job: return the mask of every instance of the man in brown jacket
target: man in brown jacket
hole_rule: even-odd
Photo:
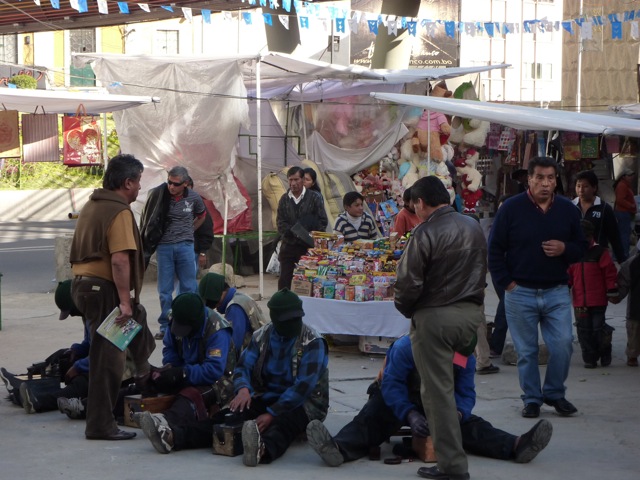
[[[102,189],[96,189],[80,213],[70,251],[70,260],[74,277],[71,290],[73,301],[88,323],[91,338],[89,384],[85,435],[87,439],[104,440],[123,440],[133,438],[136,433],[123,431],[118,428],[112,412],[115,406],[125,366],[126,353],[95,332],[106,316],[119,306],[120,312],[115,322],[122,325],[133,317],[143,328],[128,346],[129,353],[136,367],[136,381],[144,393],[149,382],[150,370],[148,359],[155,347],[155,342],[146,322],[146,310],[138,303],[144,272],[144,263],[141,237],[129,205],[137,199],[143,166],[133,155],[118,155],[110,160],[104,176]],[[130,293],[133,289],[134,295],[132,300]]]

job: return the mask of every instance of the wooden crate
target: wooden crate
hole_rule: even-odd
[[[134,413],[145,411],[148,411],[152,413],[160,413],[170,408],[175,398],[175,395],[163,395],[156,397],[147,397],[143,398],[139,395],[134,395],[126,396],[124,400],[124,425],[129,427],[140,428],[140,426],[134,418]]]

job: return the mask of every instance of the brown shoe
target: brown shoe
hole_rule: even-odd
[[[627,364],[627,366],[633,367],[637,367],[639,366],[638,359],[633,357],[628,357]]]

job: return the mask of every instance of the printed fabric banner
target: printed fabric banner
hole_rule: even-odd
[[[63,118],[63,163],[68,166],[81,166],[102,164],[102,144],[101,129],[94,116],[87,115],[82,103],[74,116],[65,115]]]
[[[2,110],[0,113],[0,158],[6,158],[21,157],[19,132],[18,111],[14,110]]]

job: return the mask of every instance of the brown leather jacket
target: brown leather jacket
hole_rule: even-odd
[[[423,223],[414,228],[412,235],[398,264],[395,288],[395,307],[406,317],[410,319],[419,308],[443,306],[462,301],[483,304],[487,269],[487,244],[479,223],[472,218],[460,214],[450,207],[446,206],[438,209]]]

